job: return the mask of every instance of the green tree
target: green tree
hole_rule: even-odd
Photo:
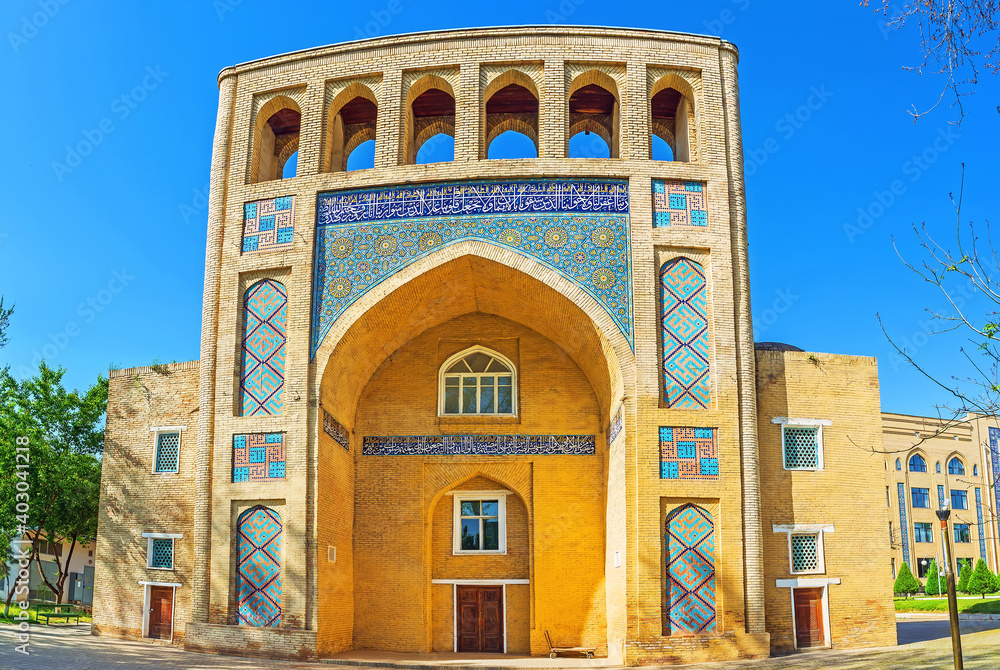
[[[998,573],[993,575],[992,578],[993,579],[990,593],[995,593],[1000,592],[1000,570]]]
[[[0,348],[3,348],[9,341],[7,333],[10,321],[10,317],[14,310],[13,306],[5,309],[2,296],[0,296]]]
[[[968,580],[966,590],[970,594],[980,594],[984,599],[986,593],[992,592],[994,584],[994,576],[989,570],[984,560],[981,558],[976,562],[976,566]]]
[[[956,586],[956,590],[964,593],[968,593],[968,586],[972,571],[970,564],[967,560],[959,559],[960,570],[960,574],[958,582]]]
[[[926,595],[936,595],[940,594],[940,586],[944,586],[940,582],[939,577],[939,573],[936,561],[932,559],[926,577],[926,581],[924,590]]]
[[[62,602],[69,561],[75,548],[95,538],[101,463],[95,456],[103,447],[103,419],[107,403],[107,380],[102,377],[86,392],[68,391],[61,383],[66,370],[49,368],[43,360],[36,376],[18,382],[7,370],[0,370],[0,517],[0,532],[30,540],[29,560],[36,563],[46,587]],[[52,581],[41,568],[38,543],[43,540],[58,544],[69,543],[69,550],[56,559],[56,578]],[[12,590],[7,597],[8,606],[13,594]]]
[[[921,585],[919,581],[914,577],[907,563],[903,562],[898,572],[894,585],[894,592],[903,594],[908,597],[913,594],[919,592]]]

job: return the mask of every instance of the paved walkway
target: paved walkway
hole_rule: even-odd
[[[90,625],[70,626],[32,626],[29,656],[15,652],[14,627],[4,624],[0,629],[0,670],[295,670],[315,670],[348,666],[277,661],[193,653],[169,646],[90,636]],[[839,651],[822,651],[762,660],[703,664],[687,667],[698,670],[938,670],[951,667],[951,649],[946,620],[899,622],[900,640],[923,638],[923,641],[877,650]],[[998,666],[998,649],[1000,645],[1000,622],[962,622],[964,651],[967,670],[995,670]],[[582,668],[607,663],[600,658],[589,663],[583,659],[528,659],[521,665],[508,658],[507,667]],[[492,657],[473,661],[463,659],[464,665],[482,668],[500,665]],[[440,667],[455,668],[455,657],[442,656]],[[371,661],[359,654],[357,661]]]

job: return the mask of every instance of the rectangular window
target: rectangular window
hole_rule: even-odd
[[[173,569],[174,538],[149,538],[147,548],[147,567],[159,569]]]
[[[893,545],[895,544],[894,530],[892,521],[890,521],[889,524],[889,532],[890,544]]]
[[[952,490],[951,493],[952,509],[967,510],[968,508],[968,495],[966,490]]]
[[[455,494],[455,524],[454,553],[506,553],[506,540],[505,517],[506,497],[495,492],[474,493],[468,494]]]
[[[929,488],[919,488],[915,487],[911,488],[912,508],[930,508]]]
[[[819,426],[803,426],[782,424],[782,435],[785,469],[810,470],[817,470],[822,468],[821,459],[821,438]]]
[[[918,543],[933,543],[932,527],[932,523],[923,523],[919,522],[914,524],[914,541]]]
[[[820,563],[820,538],[818,534],[791,534],[790,540],[791,546],[791,573],[816,572],[822,571]]]
[[[887,506],[891,508],[890,487],[886,486],[886,494]]]
[[[932,558],[922,558],[917,560],[917,576],[920,578],[925,578],[928,574],[931,563],[935,560]]]
[[[179,450],[180,432],[164,432],[156,434],[156,451],[154,461],[154,472],[159,473],[174,473],[178,472],[179,460]]]
[[[971,533],[969,524],[961,524],[957,523],[953,525],[954,533],[954,539],[955,543],[971,543]]]

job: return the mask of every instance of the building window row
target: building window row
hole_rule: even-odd
[[[516,68],[496,76],[483,90],[480,106],[480,158],[535,158],[539,156],[540,110],[541,95],[536,77]],[[426,74],[409,83],[404,72],[404,113],[398,163],[419,164],[454,160],[455,135],[463,123],[469,123],[468,112],[461,112],[449,73],[458,74],[458,69]],[[599,67],[574,75],[564,96],[568,125],[564,151],[569,158],[619,158],[620,136],[622,95],[616,77]],[[394,142],[393,138],[381,135],[378,129],[380,103],[375,82],[355,82],[348,85],[325,106],[319,171],[338,172],[374,167],[376,142]],[[303,124],[301,108],[294,92],[270,96],[257,110],[253,121],[250,184],[292,177],[298,173],[297,156]],[[694,87],[683,75],[670,73],[660,76],[645,97],[649,130],[648,141],[652,160],[692,161],[697,130]]]

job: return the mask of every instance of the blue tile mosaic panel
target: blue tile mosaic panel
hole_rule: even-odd
[[[990,476],[992,476],[993,485],[996,506],[996,510],[1000,511],[1000,428],[996,427],[988,427],[990,459],[992,467],[992,475],[985,473],[987,483],[990,481]],[[998,533],[1000,533],[1000,517],[997,521],[998,529]]]
[[[622,432],[623,424],[622,408],[619,407],[609,429],[608,442],[609,445],[614,442],[617,436]]]
[[[436,435],[432,436],[364,436],[362,443],[362,454],[367,455],[391,456],[406,455],[428,456],[437,455],[590,455],[595,453],[596,437],[591,435]]]
[[[241,376],[242,416],[269,415],[281,414],[283,407],[283,391],[287,321],[287,296],[283,285],[273,280],[263,280],[247,289],[244,301],[244,333],[242,343],[242,371]]]
[[[628,187],[626,181],[540,180],[532,181],[470,182],[319,194],[313,296],[311,355],[315,354],[335,320],[356,300],[406,266],[451,244],[469,240],[484,241],[516,252],[549,267],[581,288],[603,307],[633,346],[633,321]]]
[[[285,478],[286,460],[283,433],[234,434],[233,441],[233,482],[258,482]]]
[[[329,435],[332,439],[346,449],[350,450],[349,436],[349,432],[327,412],[323,409],[323,424],[324,432]]]
[[[981,491],[979,487],[975,488],[975,493],[977,517],[979,541],[979,545],[981,558],[985,561],[987,560],[986,550],[985,529]]]
[[[687,504],[669,514],[666,523],[666,544],[668,583],[667,588],[667,605],[666,635],[691,635],[714,634],[716,629],[714,531],[713,517],[707,511],[693,504]]]
[[[937,488],[938,492],[939,504],[939,509],[943,509],[945,504],[945,491],[943,485],[938,485]]]
[[[244,210],[242,254],[286,248],[291,247],[293,242],[294,224],[294,196],[287,196],[245,203]]]
[[[897,483],[898,491],[898,500],[900,520],[900,529],[903,552],[903,560],[908,566],[911,564],[910,557],[909,537],[906,508],[905,491],[904,483]]]
[[[661,328],[663,360],[664,399],[668,407],[682,409],[707,409],[711,401],[711,384],[709,364],[709,335],[707,309],[707,287],[705,274],[701,265],[687,258],[679,257],[664,263],[660,273],[661,313]]]
[[[701,182],[670,180],[653,180],[653,219],[654,227],[686,226],[709,227],[705,191],[705,184]]]
[[[715,429],[711,428],[659,427],[660,453],[660,479],[719,479],[719,465]]]
[[[241,514],[237,521],[237,563],[236,567],[237,611],[237,625],[259,627],[276,627],[280,625],[281,615],[281,563],[282,523],[278,513],[266,507],[258,505]]]

